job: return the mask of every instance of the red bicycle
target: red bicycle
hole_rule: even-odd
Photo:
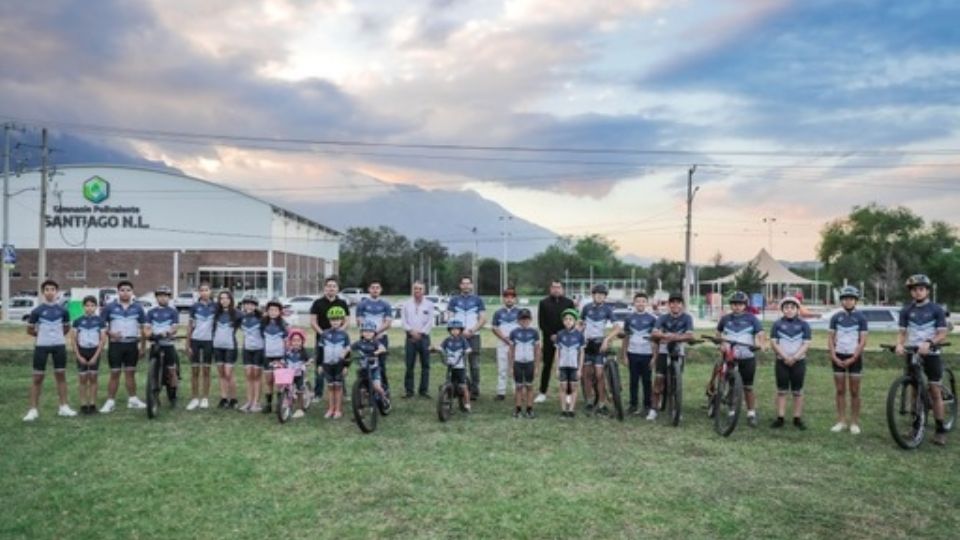
[[[714,367],[711,387],[707,389],[708,407],[708,415],[714,419],[714,429],[721,436],[728,437],[736,428],[741,412],[742,404],[744,400],[744,392],[742,379],[738,369],[738,363],[732,346],[718,360]],[[717,345],[727,344],[731,345],[745,346],[754,352],[758,351],[759,347],[713,336],[701,335],[702,338]]]

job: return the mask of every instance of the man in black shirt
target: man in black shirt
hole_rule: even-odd
[[[323,356],[320,337],[323,331],[331,328],[331,324],[327,316],[327,312],[331,307],[340,306],[348,315],[345,320],[343,328],[345,331],[349,325],[349,304],[339,297],[339,283],[336,277],[326,277],[324,284],[324,295],[313,302],[310,311],[310,318],[311,326],[316,333],[316,364],[318,371],[315,384],[315,399],[321,399],[324,389],[324,380],[319,371]]]
[[[540,301],[538,307],[538,324],[542,334],[542,365],[540,387],[540,392],[535,401],[539,403],[545,402],[555,355],[555,336],[563,327],[561,313],[567,309],[576,309],[574,302],[570,299],[564,296],[563,284],[557,280],[553,280],[550,285],[549,295]]]

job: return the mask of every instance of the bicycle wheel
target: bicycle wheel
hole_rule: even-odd
[[[945,369],[942,387],[942,393],[944,405],[944,426],[947,431],[951,431],[956,424],[958,408],[956,393],[956,383],[954,373],[949,369]]]
[[[891,385],[887,399],[887,418],[889,430],[895,442],[901,447],[909,450],[917,448],[922,442],[924,437],[926,414],[922,392],[912,377],[905,375],[899,378]]]
[[[735,429],[739,419],[743,398],[743,385],[741,376],[738,371],[733,371],[717,381],[716,391],[713,397],[714,425],[715,430],[720,436],[728,437]]]
[[[148,370],[147,391],[146,395],[147,403],[146,411],[149,419],[153,419],[157,417],[160,409],[160,392],[162,384],[162,363],[162,359],[157,355],[151,355],[148,364]]]
[[[619,367],[615,359],[608,363],[605,369],[608,389],[617,419],[623,422],[624,414],[621,393],[621,384],[619,372]]]
[[[370,433],[376,430],[378,417],[378,410],[374,403],[374,399],[371,393],[370,385],[363,377],[358,376],[354,384],[351,400],[355,420],[362,433]]]
[[[679,426],[681,418],[682,404],[682,376],[681,363],[678,361],[673,363],[672,384],[672,391],[670,397],[670,419],[673,426]]]
[[[438,418],[442,422],[448,421],[452,416],[454,396],[453,384],[447,383],[440,387],[438,394],[437,409]]]
[[[286,423],[291,418],[293,405],[294,394],[292,389],[292,385],[284,385],[282,389],[277,392],[276,401],[277,399],[277,416],[280,423]]]

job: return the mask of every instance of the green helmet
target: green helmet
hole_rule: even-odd
[[[346,311],[342,307],[338,306],[334,306],[329,308],[327,312],[327,318],[330,320],[337,320],[346,318]]]
[[[572,316],[575,320],[579,320],[580,316],[578,311],[575,309],[569,308],[564,310],[561,314],[561,318],[568,316]]]

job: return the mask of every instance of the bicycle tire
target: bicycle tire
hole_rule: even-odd
[[[615,359],[608,363],[605,370],[608,384],[608,389],[614,409],[616,417],[619,421],[624,421],[624,412],[621,393],[621,381],[619,373],[619,367]]]
[[[293,385],[285,385],[283,389],[278,391],[276,396],[277,404],[277,417],[279,422],[283,424],[289,421],[292,416],[293,400],[293,393],[291,387]]]
[[[147,403],[146,411],[149,419],[154,419],[158,417],[160,406],[160,399],[162,360],[156,355],[151,355],[148,364],[148,375],[146,399]]]
[[[944,372],[944,378],[942,386],[942,393],[944,404],[944,428],[949,432],[955,427],[958,413],[958,407],[956,389],[956,383],[954,373],[948,367]]]
[[[714,417],[714,429],[720,436],[727,437],[731,435],[737,426],[741,411],[743,399],[743,388],[742,377],[736,370],[722,378],[718,378],[715,393],[713,397]]]
[[[926,422],[925,390],[920,388],[914,378],[908,375],[904,375],[895,380],[888,393],[886,407],[888,428],[893,439],[902,449],[913,450],[920,446],[923,442]],[[906,421],[905,426],[900,425],[900,421]],[[909,390],[912,386],[913,396]]]
[[[682,415],[682,364],[678,361],[673,363],[673,377],[672,375],[673,385],[671,399],[671,414],[670,418],[673,426],[679,426]]]
[[[438,394],[437,405],[437,409],[438,419],[442,422],[446,422],[451,418],[453,410],[453,386],[449,382],[440,387]]]
[[[378,422],[378,409],[375,405],[370,382],[359,375],[354,383],[351,397],[351,401],[355,420],[362,433],[371,433],[376,430]]]

